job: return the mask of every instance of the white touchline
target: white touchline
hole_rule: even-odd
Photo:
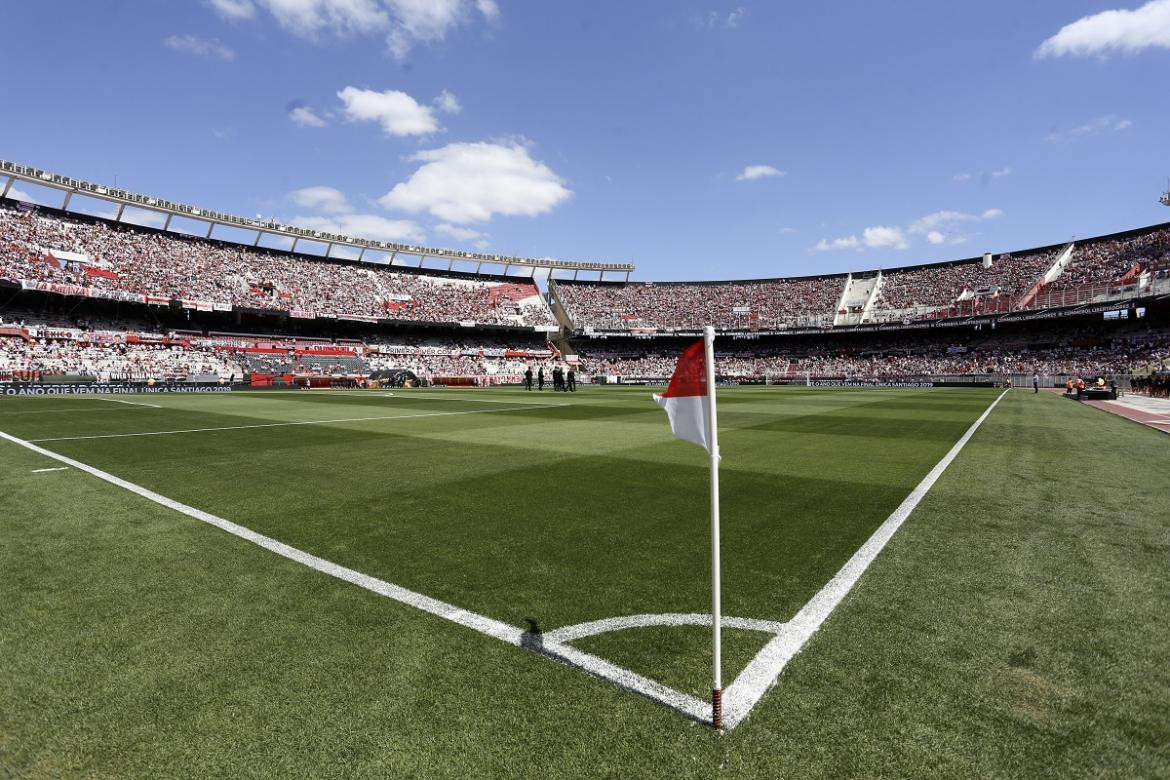
[[[785,666],[802,648],[854,586],[868,567],[1006,394],[1007,390],[1001,393],[905,499],[837,573],[785,626],[783,630],[760,651],[724,693],[724,726],[732,729],[746,717],[770,687],[775,683]]]
[[[302,565],[501,641],[533,651],[656,702],[695,721],[710,723],[710,703],[567,645],[571,641],[610,631],[651,626],[711,625],[712,615],[695,613],[624,616],[565,626],[537,635],[325,560],[222,518],[181,503],[76,460],[0,431],[0,438],[73,467],[151,501],[211,525]],[[726,627],[774,634],[724,693],[724,729],[731,730],[744,721],[784,669],[856,584],[864,572],[1006,394],[1001,393],[905,499],[837,573],[789,622],[727,617],[722,621]],[[466,414],[508,410],[481,410],[433,414]],[[281,423],[272,425],[318,424],[314,423]]]
[[[55,472],[64,471],[68,470],[68,467],[55,467],[51,468],[32,469],[31,473],[40,473]]]
[[[483,409],[468,411],[431,412],[402,415],[388,415],[308,421],[287,422],[214,427],[195,429],[185,429],[145,432],[46,438],[28,440],[34,443],[153,436],[170,435],[207,432],[326,424],[386,420],[421,418],[426,417],[497,413],[513,411],[523,411],[536,405],[527,405],[522,407],[514,407],[499,409]],[[566,406],[568,404],[546,404],[535,408],[550,408]]]

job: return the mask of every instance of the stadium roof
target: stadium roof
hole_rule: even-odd
[[[482,264],[503,265],[505,275],[512,266],[553,271],[598,272],[601,279],[608,272],[624,273],[627,280],[634,267],[631,263],[608,263],[508,256],[449,249],[424,247],[352,237],[284,224],[268,219],[242,217],[80,180],[0,159],[0,175],[8,177],[0,195],[5,198],[16,179],[64,191],[67,195],[59,208],[66,209],[73,195],[78,194],[118,204],[118,211],[113,221],[120,221],[126,206],[159,212],[166,215],[163,230],[169,230],[172,218],[176,216],[207,222],[206,238],[211,238],[216,225],[256,231],[254,246],[267,234],[292,238],[292,252],[301,240],[322,244],[327,247],[326,257],[330,257],[337,246],[360,249],[359,260],[369,250],[419,257],[419,267],[429,258],[449,260],[449,269],[457,262],[475,263],[477,274]]]

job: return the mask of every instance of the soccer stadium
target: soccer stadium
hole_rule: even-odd
[[[351,86],[335,93],[341,104],[289,102],[284,133],[367,132],[416,144],[392,153],[414,170],[376,202],[394,218],[360,214],[359,197],[322,184],[287,196],[319,216],[266,217],[270,151],[261,144],[233,162],[244,178],[222,182],[195,144],[160,161],[151,145],[129,141],[111,153],[148,188],[104,178],[96,139],[64,140],[44,125],[13,118],[0,167],[0,775],[7,777],[1168,777],[1170,765],[1170,191],[1090,173],[1104,194],[1050,215],[1031,193],[1015,200],[1016,230],[988,193],[1023,174],[1006,167],[946,177],[974,203],[895,226],[877,226],[785,250],[751,249],[799,232],[769,223],[772,239],[750,235],[687,266],[669,237],[647,259],[577,260],[597,246],[646,246],[589,221],[551,223],[529,252],[526,230],[554,210],[591,209],[587,175],[557,176],[525,140],[460,141],[460,112],[504,113],[443,90],[432,104]],[[472,80],[478,48],[506,47],[517,64],[556,50],[596,44],[602,17],[547,10],[522,31],[523,7],[487,0],[432,4],[207,0],[155,25],[205,31],[170,35],[160,48],[186,67],[242,67],[245,43],[313,70],[362,43],[405,84],[430,68]],[[1165,63],[1170,4],[1157,0],[1133,9],[1037,12],[1038,41],[1019,31],[1023,70],[1095,55],[1103,71],[1116,51]],[[644,6],[646,36],[731,37],[780,26],[775,8]],[[1116,116],[1048,133],[1039,143],[1091,168],[1090,143],[1170,122],[1165,105],[1125,120]],[[798,186],[798,174],[746,161],[704,187]],[[57,76],[15,85],[7,102],[35,110]],[[74,30],[125,28],[77,5]],[[57,88],[82,110],[98,100],[64,76]],[[742,46],[731,41],[711,67],[735,71]],[[1162,30],[1163,43],[1134,44],[1128,27]],[[12,24],[46,25],[45,9],[27,7]],[[244,118],[215,142],[244,143]],[[130,84],[110,107],[132,117]],[[129,3],[135,26],[161,12]],[[150,118],[179,132],[198,118]],[[212,105],[193,84],[181,105]],[[554,39],[523,52],[538,28]],[[910,171],[907,192],[933,186]],[[1135,190],[1144,207],[1110,201]],[[302,140],[308,170],[320,148]],[[328,166],[356,149],[329,149]]]

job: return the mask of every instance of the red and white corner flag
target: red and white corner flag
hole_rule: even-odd
[[[712,552],[711,563],[712,587],[712,635],[713,655],[712,678],[712,725],[718,730],[722,730],[721,635],[720,526],[718,465],[720,460],[716,408],[714,355],[713,351],[714,329],[709,326],[704,328],[704,339],[692,345],[680,356],[666,392],[654,395],[654,400],[667,411],[672,431],[677,437],[698,444],[706,449],[710,458],[711,518]]]
[[[652,397],[667,413],[672,431],[677,437],[697,444],[711,452],[710,439],[708,434],[709,412],[713,400],[708,391],[705,340],[700,340],[691,345],[679,358],[667,390],[661,394],[656,394]]]

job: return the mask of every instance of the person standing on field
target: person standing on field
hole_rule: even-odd
[[[1038,373],[1034,373],[1032,381],[1033,381],[1034,394],[1038,394],[1039,381],[1039,377]]]
[[[544,385],[544,375],[543,366],[538,369],[538,391],[543,391]]]
[[[526,369],[524,373],[524,380],[526,391],[531,391],[533,382],[533,373],[530,366],[526,366]]]

